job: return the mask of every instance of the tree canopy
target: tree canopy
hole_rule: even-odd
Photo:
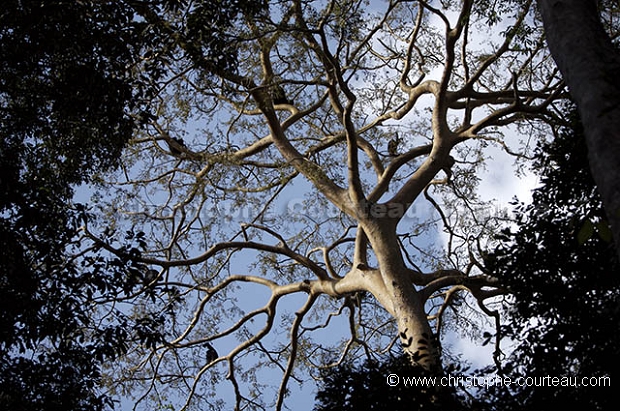
[[[426,372],[442,374],[444,359],[457,355],[441,342],[447,332],[458,331],[482,343],[485,320],[497,328],[494,360],[501,361],[501,300],[511,288],[489,268],[489,252],[498,245],[497,228],[510,217],[479,195],[480,174],[490,154],[503,149],[521,167],[530,160],[537,143],[569,121],[561,103],[567,99],[565,85],[545,45],[542,24],[531,0],[490,1],[233,1],[127,1],[11,2],[2,13],[1,52],[8,62],[1,70],[3,192],[16,197],[1,206],[7,241],[3,251],[3,292],[11,302],[20,291],[32,299],[31,311],[8,304],[6,351],[37,352],[37,343],[48,337],[47,352],[59,352],[57,342],[77,344],[96,359],[111,358],[101,370],[106,394],[129,396],[137,408],[158,409],[172,407],[206,409],[227,407],[216,394],[225,386],[234,393],[236,409],[282,409],[294,385],[346,360],[401,351]],[[64,325],[74,315],[75,327],[55,327],[51,333],[19,338],[22,323],[39,325],[42,300]],[[89,198],[87,207],[69,207],[76,183]],[[588,216],[578,231],[604,233],[597,215]],[[84,375],[99,377],[99,365],[91,362]],[[75,316],[79,306],[89,308],[83,316]],[[280,383],[268,388],[275,372]],[[20,320],[25,311],[37,319]]]
[[[131,263],[129,258],[79,260],[72,255],[79,247],[76,237],[78,229],[89,217],[85,206],[71,204],[76,185],[93,181],[94,175],[118,167],[122,150],[148,117],[146,108],[154,94],[153,87],[164,71],[158,64],[145,63],[141,56],[155,44],[162,46],[161,37],[136,16],[137,2],[70,2],[10,1],[4,3],[0,16],[0,53],[3,63],[0,69],[0,213],[0,304],[2,311],[0,331],[0,404],[7,409],[35,410],[68,409],[103,409],[111,400],[100,391],[102,361],[114,358],[135,337],[128,329],[137,329],[140,342],[150,338],[149,321],[118,321],[112,326],[98,324],[92,310],[93,296],[108,293],[116,295],[128,286],[119,278]],[[154,10],[174,9],[175,1],[150,2]]]
[[[98,390],[100,380],[99,359],[116,345],[109,339],[94,341],[84,335],[93,322],[88,316],[89,293],[94,285],[84,282],[81,267],[69,258],[66,251],[71,248],[84,214],[83,208],[71,205],[74,186],[92,178],[93,173],[107,170],[117,165],[123,148],[135,130],[135,122],[129,115],[136,105],[134,82],[127,67],[136,63],[136,43],[126,24],[132,17],[124,8],[112,2],[63,4],[58,2],[9,1],[4,3],[0,15],[0,133],[0,303],[2,313],[0,328],[0,406],[5,409],[35,410],[70,409],[103,409],[107,401]]]

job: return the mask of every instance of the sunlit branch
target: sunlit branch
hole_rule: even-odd
[[[399,156],[392,161],[381,176],[377,184],[373,190],[368,196],[368,200],[372,202],[377,201],[387,192],[394,176],[402,166],[421,156],[430,154],[432,147],[431,143],[427,145],[416,147]]]
[[[139,404],[146,399],[153,390],[156,389],[156,378],[152,378],[149,383],[148,387],[141,396],[137,398],[134,405],[133,410],[136,410]],[[162,354],[157,357],[156,366],[152,367],[154,376],[158,374],[159,369],[164,359],[164,355]],[[150,362],[155,355],[153,351],[143,363]],[[139,367],[141,367],[145,364],[140,364]]]
[[[444,107],[448,105],[443,101],[452,77],[456,55],[456,43],[460,38],[466,25],[470,17],[471,11],[473,4],[473,0],[465,0],[462,5],[461,11],[457,19],[455,27],[451,28],[446,20],[446,38],[445,59],[441,82],[440,83],[440,90],[437,97],[438,101],[437,108],[438,106],[440,114],[443,114]]]
[[[453,286],[443,294],[444,301],[438,309],[436,314],[429,317],[429,320],[435,320],[436,324],[435,328],[438,335],[440,335],[443,323],[443,316],[446,310],[450,305],[454,299],[457,295],[458,291],[467,290],[467,288],[463,286]]]
[[[523,23],[530,10],[532,0],[527,0],[515,23],[508,31],[503,42],[498,49],[485,59],[476,71],[470,78],[468,82],[463,86],[460,92],[463,93],[468,93],[474,90],[474,86],[482,76],[504,53],[508,51],[510,45],[513,40],[516,33]]]
[[[485,275],[468,276],[460,275],[444,275],[429,282],[421,291],[421,293],[424,299],[428,299],[432,295],[441,289],[447,287],[459,285],[463,285],[469,289],[474,289],[479,290],[476,294],[478,297],[484,295],[484,298],[489,298],[492,296],[500,294],[506,291],[501,291],[500,285],[498,279]],[[484,287],[490,287],[495,290],[486,292],[481,289]]]
[[[311,327],[307,326],[301,326],[302,331],[301,334],[305,333],[327,328],[330,325],[331,321],[334,317],[338,317],[342,315],[344,309],[349,307],[345,299],[336,312],[333,311],[328,313],[323,323],[312,326]]]
[[[424,63],[424,59],[422,53],[416,45],[418,38],[419,31],[420,31],[423,19],[423,5],[420,4],[416,18],[414,27],[410,36],[411,37],[408,45],[405,62],[400,79],[400,86],[403,91],[410,93],[413,89],[419,85],[425,76],[425,74],[422,70],[422,66]],[[420,60],[418,64],[418,70],[420,71],[420,75],[417,80],[410,84],[408,79],[411,71],[411,65],[413,58],[413,52],[416,51]]]
[[[350,231],[356,227],[350,226],[345,231],[341,236],[327,247],[321,247],[310,250],[307,255],[308,259],[314,252],[318,251],[322,251],[323,259],[328,273],[330,274],[331,278],[338,279],[342,278],[335,270],[331,261],[330,252],[334,250],[339,246],[346,243],[356,241],[356,239],[348,236]]]
[[[276,403],[276,410],[281,410],[283,405],[284,398],[287,389],[287,385],[293,371],[298,349],[298,335],[300,327],[305,315],[309,312],[317,298],[317,296],[311,294],[302,308],[295,313],[295,318],[291,327],[290,346],[290,351],[285,372],[282,377],[280,387],[278,391]]]

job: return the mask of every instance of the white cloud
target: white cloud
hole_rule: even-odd
[[[480,182],[479,191],[482,198],[486,200],[495,200],[499,206],[506,207],[511,200],[516,196],[519,200],[527,203],[531,201],[531,193],[538,183],[538,177],[527,170],[517,173],[517,167],[514,163],[515,158],[499,148],[493,147],[488,147],[486,153],[489,157],[486,164],[487,168],[479,172]]]

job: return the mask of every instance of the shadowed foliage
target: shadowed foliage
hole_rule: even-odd
[[[432,374],[425,371],[420,367],[412,365],[410,359],[402,355],[397,357],[393,357],[381,362],[373,360],[367,360],[358,365],[344,363],[334,368],[323,370],[320,388],[316,398],[315,411],[336,411],[340,410],[363,411],[369,410],[400,411],[424,410],[435,411],[452,410],[456,411],[467,409],[462,398],[457,397],[456,388],[427,385],[416,386],[412,382],[416,379],[421,382],[423,378],[433,378]],[[389,386],[387,379],[389,375],[397,376]]]
[[[99,390],[99,362],[122,350],[122,330],[107,336],[100,333],[89,314],[92,296],[101,287],[115,288],[102,274],[92,276],[68,258],[66,251],[74,247],[77,228],[87,219],[85,207],[71,205],[74,185],[89,181],[93,173],[117,167],[122,149],[139,123],[129,113],[139,106],[138,89],[131,77],[130,69],[138,60],[138,37],[130,24],[134,13],[121,2],[88,2],[5,1],[0,13],[0,221],[0,408],[10,410],[98,410],[109,404]]]
[[[608,384],[603,387],[530,387],[496,392],[494,401],[502,405],[497,409],[545,409],[560,407],[600,410],[615,409],[615,400],[609,394],[609,381],[605,382],[605,376],[615,380],[619,374],[612,358],[618,358],[620,347],[617,330],[620,323],[620,269],[602,203],[588,167],[588,155],[581,125],[576,119],[576,113],[572,109],[572,125],[562,128],[552,142],[540,147],[535,168],[541,175],[541,186],[533,192],[533,202],[529,205],[520,205],[517,209],[518,227],[498,236],[502,242],[489,261],[490,268],[506,283],[515,298],[512,320],[506,327],[506,335],[516,339],[518,345],[506,363],[505,372],[513,378],[531,376],[570,376],[577,379],[602,377],[598,385]]]

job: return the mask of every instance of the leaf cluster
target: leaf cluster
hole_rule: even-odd
[[[0,70],[0,131],[3,137],[2,157],[12,157],[18,167],[26,168],[42,179],[53,179],[60,175],[66,183],[78,183],[84,180],[89,171],[116,166],[122,147],[133,131],[134,123],[128,112],[135,105],[129,69],[137,59],[135,47],[138,38],[130,26],[131,10],[116,2],[75,2],[10,1],[4,4],[0,17],[0,57],[3,62]]]
[[[264,14],[268,4],[262,0],[247,1],[227,0],[220,0],[216,1],[200,1],[196,3],[187,16],[186,39],[187,43],[185,46],[191,57],[198,66],[204,66],[205,60],[212,71],[226,70],[230,69],[234,71],[237,61],[237,48],[232,45],[239,40],[232,35],[230,29],[239,23],[239,16],[244,15],[257,17]]]

